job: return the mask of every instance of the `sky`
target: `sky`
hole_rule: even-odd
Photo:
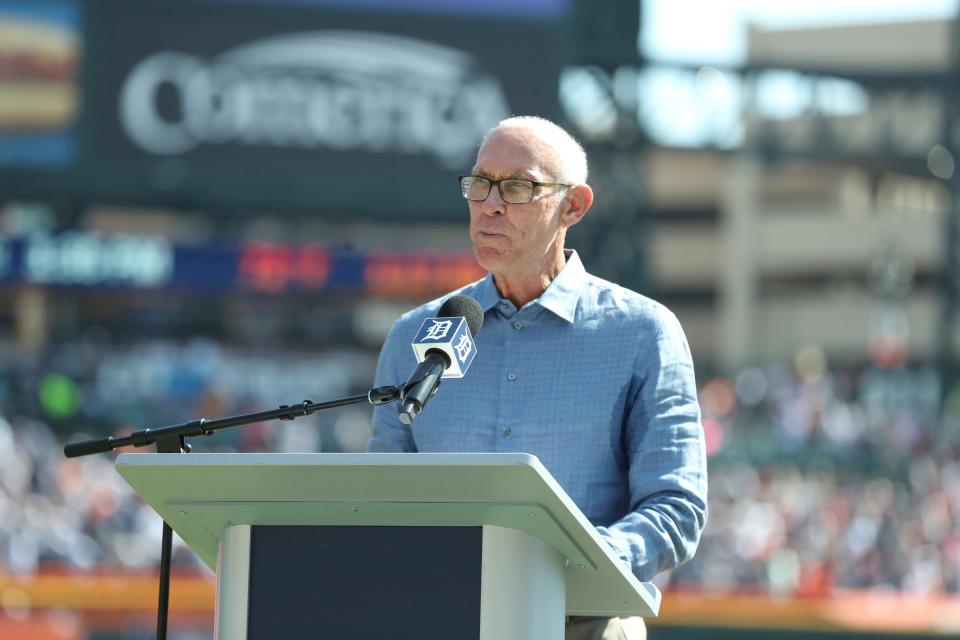
[[[641,38],[642,48],[651,58],[661,61],[721,65],[744,63],[746,51],[746,24],[751,23],[767,28],[788,28],[946,18],[957,14],[958,0],[644,0]]]
[[[639,75],[640,124],[655,142],[668,146],[690,147],[711,146],[729,149],[737,147],[743,140],[742,105],[743,93],[735,75],[724,69],[746,63],[747,27],[750,23],[765,29],[790,29],[955,18],[960,0],[643,0],[640,49],[653,64],[645,68]],[[788,72],[767,76],[757,88],[758,114],[765,118],[794,118],[809,108],[810,91],[804,80]],[[817,111],[824,114],[851,115],[868,109],[868,96],[853,83],[836,80],[818,94]],[[596,110],[597,101],[585,103],[579,123],[587,129],[594,125],[600,132],[613,121],[612,110]],[[575,74],[567,74],[568,88],[581,99],[583,95]],[[572,104],[574,111],[582,105]]]

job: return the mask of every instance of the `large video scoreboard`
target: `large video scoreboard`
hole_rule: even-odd
[[[201,208],[233,215],[245,212],[305,212],[334,218],[432,221],[457,220],[464,215],[455,176],[469,170],[480,136],[500,119],[519,112],[558,117],[557,77],[570,56],[570,0],[468,2],[463,0],[313,0],[264,2],[213,0],[0,0],[0,137],[0,199],[29,198]]]

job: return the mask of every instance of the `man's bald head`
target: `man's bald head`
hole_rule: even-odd
[[[536,155],[543,164],[542,169],[550,174],[551,179],[567,184],[585,184],[588,176],[587,156],[582,147],[566,130],[549,120],[535,116],[516,116],[503,120],[486,134],[480,146],[481,150],[496,135],[521,135],[536,146]]]

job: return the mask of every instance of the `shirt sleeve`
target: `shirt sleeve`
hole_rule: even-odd
[[[374,383],[375,387],[391,385],[401,386],[412,370],[413,354],[409,343],[414,335],[406,336],[402,328],[402,322],[398,321],[392,328],[384,342],[379,358]],[[398,407],[395,402],[374,407],[372,422],[372,434],[367,446],[369,452],[416,452],[417,449],[410,428],[399,421]]]
[[[690,559],[695,553],[707,516],[707,480],[705,447],[691,354],[680,324],[671,312],[661,307],[656,335],[648,348],[642,349],[636,368],[633,397],[625,418],[625,442],[629,464],[630,512],[607,527],[597,527],[600,534],[641,581],[649,581],[659,572],[669,570]]]

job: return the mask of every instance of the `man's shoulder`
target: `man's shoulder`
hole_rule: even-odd
[[[391,334],[399,339],[412,339],[426,318],[435,317],[446,300],[454,295],[466,295],[477,299],[479,290],[485,279],[476,281],[424,303],[406,312],[399,317],[394,324]]]
[[[601,321],[627,323],[657,330],[666,323],[676,323],[676,318],[672,311],[663,304],[645,295],[615,283],[587,273],[581,293],[581,302],[579,312],[583,314],[583,319],[594,318]]]

